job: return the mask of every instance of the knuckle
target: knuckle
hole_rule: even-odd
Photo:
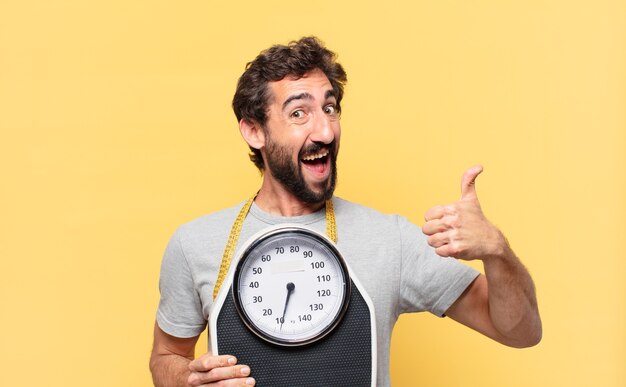
[[[427,220],[431,220],[440,217],[440,215],[443,211],[443,207],[439,205],[436,205],[428,210],[425,214],[425,219]]]
[[[458,207],[456,203],[445,205],[444,212],[449,215],[453,215],[457,213],[458,209]]]
[[[461,254],[463,250],[459,242],[455,241],[449,245],[449,255],[452,256],[457,256]]]
[[[214,368],[210,370],[204,375],[206,375],[205,380],[208,381],[214,381],[219,380],[219,372],[218,368]]]
[[[206,381],[206,374],[201,372],[193,372],[189,375],[188,380],[188,384],[191,386],[198,386],[203,385]]]

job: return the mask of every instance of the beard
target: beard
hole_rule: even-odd
[[[315,143],[301,150],[298,156],[298,160],[302,160],[303,155],[307,154],[316,153],[326,147],[330,150],[328,156],[330,159],[330,174],[327,180],[321,183],[317,189],[307,184],[302,173],[302,168],[299,161],[297,164],[293,162],[291,149],[274,142],[270,137],[266,145],[266,163],[269,170],[273,177],[283,185],[290,193],[303,202],[314,204],[329,200],[333,195],[336,184],[337,176],[336,160],[337,152],[337,144],[335,140],[327,146],[323,146]]]

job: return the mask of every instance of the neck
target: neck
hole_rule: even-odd
[[[273,215],[286,216],[284,217],[298,216],[310,214],[316,212],[324,207],[325,202],[315,203],[307,203],[302,201],[293,195],[278,183],[270,181],[270,179],[264,178],[263,183],[256,197],[255,202],[258,207],[267,212]]]

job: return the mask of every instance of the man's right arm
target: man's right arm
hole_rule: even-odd
[[[250,369],[244,365],[236,365],[237,360],[234,356],[228,355],[214,356],[208,353],[194,360],[195,345],[199,336],[188,338],[178,338],[165,333],[155,322],[154,333],[154,343],[150,361],[150,368],[155,387],[164,387],[213,386],[215,382],[223,381],[219,386],[250,386],[255,384],[254,379],[249,377]]]

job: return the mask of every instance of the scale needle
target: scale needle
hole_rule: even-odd
[[[280,328],[282,331],[282,325],[283,325],[287,307],[290,297],[291,293],[294,291],[295,287],[294,283],[290,282],[286,285],[287,290],[287,294],[284,308],[283,315],[280,320],[281,324]]]

